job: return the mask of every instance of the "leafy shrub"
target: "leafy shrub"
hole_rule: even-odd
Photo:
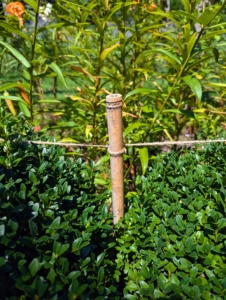
[[[94,183],[95,168],[93,164],[84,164],[81,159],[75,160],[66,156],[63,148],[25,143],[27,139],[35,141],[38,137],[23,119],[12,120],[2,118],[0,125],[1,136],[6,140],[0,147],[0,287],[1,299],[132,299],[226,299],[226,251],[225,236],[226,220],[224,216],[226,208],[225,199],[226,169],[225,165],[226,149],[225,145],[209,145],[202,149],[175,150],[168,154],[157,158],[145,176],[137,176],[137,191],[128,194],[125,218],[113,230],[107,204],[108,192],[97,195]]]
[[[225,241],[226,220],[225,216],[226,206],[226,192],[225,188],[226,180],[226,169],[225,165],[226,149],[225,145],[211,145],[205,147],[202,151],[190,150],[183,155],[183,151],[179,150],[158,158],[150,169],[148,175],[137,178],[137,183],[140,187],[140,192],[130,194],[128,211],[121,225],[124,229],[117,240],[117,259],[118,269],[125,275],[125,284],[124,295],[126,299],[226,299],[226,245]]]
[[[95,170],[93,165],[85,165],[80,158],[76,161],[65,157],[65,150],[60,147],[38,145],[25,143],[24,139],[37,139],[29,126],[24,122],[22,130],[17,128],[21,125],[21,120],[13,121],[8,120],[1,128],[5,133],[6,142],[0,146],[0,282],[1,299],[74,299],[80,296],[80,299],[103,299],[111,294],[113,298],[117,299],[116,286],[112,286],[113,274],[112,250],[106,251],[112,238],[112,228],[108,213],[108,206],[105,202],[108,196],[107,192],[100,195],[95,194],[95,187],[93,183]],[[25,134],[17,134],[19,130]]]

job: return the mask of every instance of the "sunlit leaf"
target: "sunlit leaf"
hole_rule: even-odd
[[[130,92],[125,96],[124,100],[125,100],[133,95],[138,94],[144,95],[145,94],[154,94],[160,92],[157,90],[153,90],[145,88],[139,88],[137,89],[136,89]]]
[[[183,5],[186,11],[186,12],[190,13],[191,11],[191,5],[188,0],[182,0]]]
[[[29,110],[26,104],[24,103],[26,102],[19,101],[18,104],[20,108],[21,112],[23,112],[23,114],[27,117],[31,117],[30,111]]]
[[[86,138],[88,139],[90,136],[91,131],[93,130],[93,126],[91,125],[87,125],[86,128]]]
[[[194,78],[190,76],[186,76],[182,78],[186,84],[190,87],[193,93],[194,93],[198,100],[200,102],[202,98],[202,88],[200,83],[198,79],[196,78]]]
[[[9,31],[10,33],[15,34],[23,38],[29,42],[33,42],[32,41],[31,37],[27,36],[24,32],[13,27],[9,24],[5,22],[1,21],[0,22],[0,27],[2,27]]]
[[[35,12],[36,12],[38,8],[37,3],[36,1],[32,0],[23,0],[30,6],[30,8],[31,6],[34,11]]]
[[[9,82],[11,83],[2,84],[0,87],[0,92],[13,88],[20,86],[24,88],[29,89],[30,86],[26,83],[21,84],[23,83]]]
[[[60,69],[56,63],[52,62],[49,66],[56,74],[59,78],[60,80],[67,89],[67,86],[63,75]]]
[[[106,49],[101,53],[100,57],[100,61],[103,62],[109,53],[114,49],[120,45],[118,44],[116,44],[110,47],[111,48]]]
[[[8,107],[11,113],[15,116],[16,115],[16,111],[12,102],[12,101],[6,98],[5,100]],[[4,96],[7,96],[5,97],[9,96],[9,93],[8,92],[4,92]]]
[[[198,34],[194,33],[188,42],[186,47],[187,51],[187,56],[186,58],[190,57],[190,55],[192,51],[196,41],[196,35]]]
[[[27,68],[31,67],[30,66],[30,64],[25,57],[21,54],[14,48],[8,44],[4,42],[0,41],[0,44],[4,46],[4,47],[8,49],[8,50],[14,57],[16,59],[20,62]]]
[[[142,174],[144,175],[147,169],[148,165],[149,156],[148,155],[148,150],[145,146],[144,148],[139,148],[139,155],[141,163],[142,169]]]
[[[189,117],[190,118],[196,119],[195,118],[194,112],[190,110],[186,110],[172,109],[166,109],[168,110],[164,110],[163,113],[168,113],[166,112],[172,113],[183,114]]]
[[[212,20],[215,15],[213,10],[210,8],[206,8],[199,18],[198,17],[198,22],[202,24],[204,26],[205,26]]]
[[[160,53],[162,54],[169,59],[171,60],[169,61],[173,60],[176,64],[181,65],[181,62],[177,56],[176,56],[172,53],[166,50],[162,49],[155,48],[157,49],[153,50],[148,50],[144,51],[140,54],[136,60],[136,63],[140,63],[142,60],[147,59],[146,57],[148,56],[153,57],[153,54],[157,54]]]
[[[145,123],[137,122],[135,122],[131,124],[124,130],[123,135],[125,137],[132,131],[135,129],[142,127],[149,127],[149,125]]]

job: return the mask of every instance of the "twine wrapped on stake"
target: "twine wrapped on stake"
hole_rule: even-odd
[[[111,180],[112,182],[112,197],[113,219],[113,223],[116,224],[124,215],[124,185],[123,162],[123,154],[125,150],[123,146],[122,131],[122,96],[119,94],[111,94],[106,97],[107,118],[108,122],[109,146],[108,151],[110,155]]]

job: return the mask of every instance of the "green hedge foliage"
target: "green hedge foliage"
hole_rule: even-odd
[[[127,195],[126,211],[125,218],[113,228],[108,206],[109,192],[97,193],[94,183],[95,164],[85,164],[81,159],[75,160],[66,156],[63,148],[25,143],[24,140],[38,139],[25,122],[21,125],[17,119],[16,123],[10,122],[1,127],[7,141],[0,146],[0,299],[93,299],[97,300],[108,299],[226,299],[226,243],[225,234],[226,222],[225,213],[226,207],[225,198],[226,169],[225,165],[226,149],[224,144],[211,144],[202,149],[178,150],[157,158],[145,176],[137,176],[137,191]],[[22,134],[18,132],[18,126],[22,126]]]
[[[93,182],[95,171],[93,165],[85,165],[80,158],[75,161],[70,158],[66,158],[64,149],[60,147],[27,144],[22,140],[37,139],[27,125],[23,125],[26,135],[16,134],[16,127],[22,125],[18,122],[7,124],[9,134],[6,143],[0,145],[0,295],[0,299],[77,299],[80,295],[80,299],[101,299],[110,294],[117,299],[117,287],[112,276],[114,267],[112,256],[112,251],[106,251],[113,237],[113,232],[108,212],[108,206],[105,202],[109,196],[107,192],[97,196]],[[12,142],[15,137],[18,142]]]
[[[125,277],[125,284],[124,295],[126,299],[226,299],[226,220],[225,216],[226,208],[226,167],[225,163],[226,153],[226,148],[224,144],[220,145],[212,144],[199,151],[190,149],[186,154],[180,149],[157,159],[146,177],[137,177],[137,183],[140,188],[140,192],[130,196],[129,207],[122,224],[125,231],[121,231],[117,247],[117,265]]]

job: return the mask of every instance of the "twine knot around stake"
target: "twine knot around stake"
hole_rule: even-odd
[[[122,150],[115,152],[117,151],[111,151],[109,147],[108,149],[108,154],[109,152],[110,156],[114,157],[118,157],[124,154],[125,152],[126,154],[126,150],[124,147]]]

